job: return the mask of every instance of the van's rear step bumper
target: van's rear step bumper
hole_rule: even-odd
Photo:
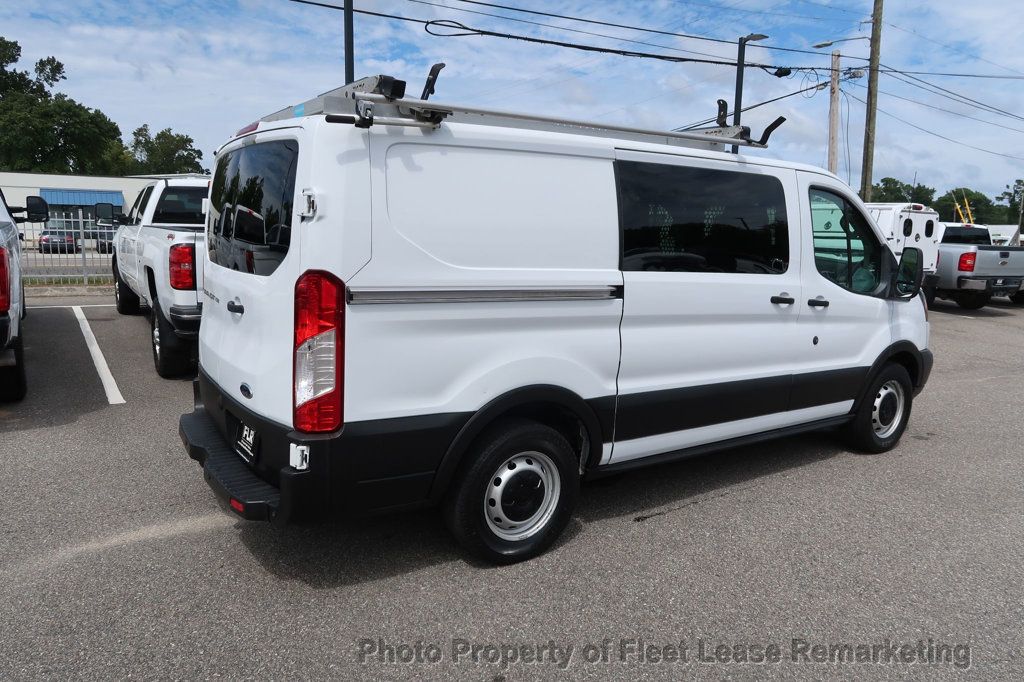
[[[259,478],[227,444],[205,410],[199,409],[191,413],[182,415],[179,422],[179,434],[190,457],[202,465],[207,483],[233,510],[245,519],[287,522],[291,504],[282,505],[282,491]],[[282,477],[282,487],[288,482],[288,477]],[[287,492],[291,492],[292,485],[287,485]]]

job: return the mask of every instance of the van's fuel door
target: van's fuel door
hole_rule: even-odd
[[[302,189],[301,195],[302,197],[302,202],[299,215],[301,219],[306,220],[312,219],[316,214],[317,208],[316,195],[314,189]]]

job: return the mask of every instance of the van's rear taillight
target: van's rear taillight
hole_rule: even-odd
[[[968,252],[960,255],[958,265],[958,270],[965,272],[972,272],[975,270],[976,258],[976,253]]]
[[[345,287],[343,282],[329,273],[318,271],[307,271],[296,282],[295,299],[293,389],[293,426],[298,431],[310,433],[330,432],[340,428],[343,422],[343,387],[345,299]]]
[[[11,274],[8,252],[5,248],[0,248],[0,313],[6,313],[10,310],[11,296],[11,284],[10,280]]]
[[[180,290],[196,290],[195,269],[195,253],[194,246],[190,244],[177,244],[170,247],[169,258],[169,278],[171,287]]]

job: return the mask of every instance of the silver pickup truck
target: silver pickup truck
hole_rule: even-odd
[[[992,245],[989,231],[983,227],[947,222],[939,248],[936,297],[952,300],[965,309],[978,309],[986,305],[993,296],[1009,296],[1015,303],[1024,304],[1024,294],[1020,292],[1024,276],[1024,247],[997,246]]]

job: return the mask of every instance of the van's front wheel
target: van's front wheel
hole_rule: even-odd
[[[913,387],[907,370],[901,365],[892,363],[885,366],[875,378],[847,429],[847,433],[853,447],[859,450],[874,453],[886,452],[897,445],[908,424],[913,400]]]
[[[570,445],[560,433],[544,425],[523,420],[505,421],[486,432],[467,455],[467,463],[454,483],[445,504],[445,520],[450,530],[464,547],[485,560],[497,563],[511,563],[524,560],[542,553],[562,532],[570,519],[579,491],[578,461]]]

